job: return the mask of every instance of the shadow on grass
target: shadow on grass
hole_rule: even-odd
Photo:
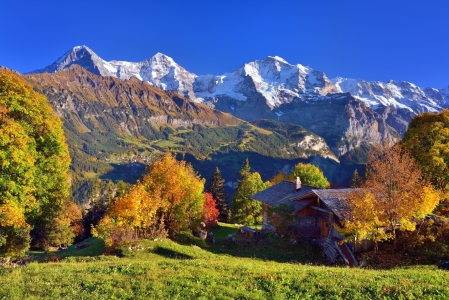
[[[72,245],[65,250],[51,251],[29,251],[28,254],[38,261],[45,261],[52,257],[64,258],[71,257],[95,257],[105,253],[105,245],[102,239],[94,238],[95,237],[90,237],[81,242],[83,244],[88,246],[81,249],[77,249],[76,244]]]
[[[237,244],[227,240],[228,234],[235,234],[238,228],[235,226],[225,224],[212,229],[215,239],[215,244],[211,244],[199,238],[194,236],[189,232],[185,231],[178,234],[174,240],[176,243],[184,245],[195,245],[205,250],[215,254],[226,255],[245,258],[251,258],[274,261],[278,262],[312,264],[324,264],[325,262],[321,255],[322,251],[320,247],[307,240],[298,240],[298,244],[292,245],[289,240],[282,239],[272,235],[267,236],[262,240],[258,242],[248,242]]]
[[[152,252],[154,253],[164,257],[169,258],[183,260],[193,259],[194,257],[169,249],[162,247],[158,247],[153,251]]]

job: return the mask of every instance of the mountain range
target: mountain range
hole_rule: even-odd
[[[47,67],[27,73],[24,78],[38,91],[46,95],[54,110],[63,120],[72,160],[72,170],[76,176],[74,182],[75,194],[84,189],[82,183],[98,176],[115,180],[133,173],[136,180],[145,168],[134,168],[136,162],[148,163],[158,151],[172,150],[184,156],[204,178],[210,178],[217,165],[232,188],[243,160],[247,157],[254,162],[253,169],[268,179],[281,170],[287,172],[298,162],[311,162],[320,167],[331,182],[341,186],[347,185],[354,170],[363,171],[367,151],[373,144],[388,145],[395,143],[406,130],[409,122],[416,114],[426,111],[438,111],[448,106],[448,89],[421,88],[411,83],[390,81],[386,83],[343,78],[329,79],[325,73],[300,64],[294,65],[277,56],[271,56],[245,64],[233,71],[222,75],[197,75],[188,71],[166,55],[159,53],[142,62],[106,61],[86,46],[76,46]]]
[[[66,53],[49,66],[29,73],[51,73],[68,68],[74,64],[79,65],[95,75],[116,77],[121,80],[137,79],[164,90],[174,91],[195,102],[204,104],[247,121],[253,121],[261,119],[271,119],[286,123],[297,124],[323,137],[337,157],[365,144],[392,144],[407,128],[408,123],[414,115],[427,111],[435,112],[448,107],[449,89],[421,88],[412,83],[390,81],[386,83],[344,78],[329,79],[325,73],[300,64],[291,64],[277,56],[269,56],[264,59],[247,63],[231,72],[220,75],[197,75],[188,71],[169,57],[161,53],[141,62],[105,61],[86,46],[77,46]]]

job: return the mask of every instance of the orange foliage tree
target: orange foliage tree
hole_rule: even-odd
[[[142,180],[136,183],[125,196],[114,198],[105,216],[93,230],[93,235],[104,239],[107,246],[112,247],[117,246],[121,241],[139,237],[147,237],[168,231],[172,233],[192,226],[202,221],[204,206],[204,180],[199,177],[190,165],[182,161],[177,161],[173,155],[167,153],[154,162],[148,173],[143,176]]]

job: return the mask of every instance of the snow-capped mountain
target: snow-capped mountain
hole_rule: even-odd
[[[174,90],[190,98],[195,98],[193,91],[193,85],[196,75],[187,71],[176,63],[173,59],[159,52],[149,59],[141,62],[137,62],[117,61],[113,60],[108,62],[102,59],[94,52],[86,46],[76,46],[59,58],[51,65],[44,68],[33,71],[28,73],[44,73],[42,72],[52,73],[69,67],[73,64],[77,64],[94,74],[102,76],[112,76],[123,80],[128,79],[134,76],[140,80],[146,81],[155,86],[165,90]]]
[[[220,75],[197,75],[188,71],[176,63],[171,57],[158,53],[149,59],[139,62],[118,61],[114,60],[108,62],[104,60],[86,46],[76,46],[58,59],[52,65],[29,73],[51,73],[67,68],[73,64],[78,64],[94,74],[105,76],[111,76],[124,80],[134,76],[164,90],[174,90],[197,102],[203,102],[216,107],[218,102],[228,99],[230,112],[235,111],[239,107],[231,102],[248,100],[255,97],[262,98],[259,104],[264,102],[268,109],[273,111],[294,100],[309,101],[322,100],[327,94],[348,93],[359,99],[366,105],[374,109],[391,106],[400,110],[404,109],[416,114],[426,111],[439,111],[443,108],[448,107],[449,97],[449,89],[421,88],[409,82],[369,82],[361,79],[337,78],[329,80],[325,73],[321,72],[300,64],[291,64],[277,56],[269,56],[264,59],[247,63],[234,71]],[[222,110],[224,105],[218,105]]]
[[[428,111],[433,112],[449,107],[449,86],[443,89],[421,88],[412,83],[390,81],[386,83],[343,78],[329,79],[323,72],[298,64],[294,65],[277,56],[269,56],[264,59],[250,62],[231,72],[220,75],[197,75],[188,71],[164,54],[158,53],[149,59],[141,62],[105,61],[86,46],[76,46],[48,67],[30,73],[54,72],[78,64],[94,74],[105,76],[111,76],[124,80],[133,76],[154,86],[166,90],[173,90],[193,100],[232,114],[237,117],[249,121],[261,119],[274,119],[282,122],[298,124],[311,131],[325,138],[334,153],[341,155],[365,143],[393,143],[407,128],[408,123],[415,114]]]
[[[205,100],[224,95],[244,102],[248,97],[248,92],[253,92],[260,93],[265,99],[270,108],[273,109],[284,103],[288,103],[304,94],[309,94],[324,95],[330,92],[337,92],[336,88],[323,72],[316,71],[311,68],[300,65],[291,65],[283,59],[277,56],[269,56],[262,60],[258,60],[245,64],[240,68],[231,73],[227,73],[220,76],[200,76],[196,79],[194,93],[200,99]]]

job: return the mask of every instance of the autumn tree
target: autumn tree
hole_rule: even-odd
[[[379,149],[369,152],[369,163],[367,167],[366,180],[360,185],[364,192],[358,192],[349,197],[349,205],[352,214],[344,222],[346,234],[359,240],[365,238],[377,241],[384,239],[396,239],[396,228],[413,231],[417,227],[414,218],[421,219],[427,214],[431,213],[439,202],[441,194],[423,178],[419,167],[406,150],[396,146],[383,150]]]
[[[384,223],[382,220],[382,207],[377,204],[377,201],[373,193],[367,189],[354,189],[348,196],[348,205],[349,207],[348,214],[343,222],[342,227],[337,227],[337,230],[346,237],[344,241],[353,242],[354,247],[358,243],[365,239],[375,241],[375,251],[377,254],[378,246],[378,242],[386,239],[389,237],[384,229]]]
[[[204,180],[199,177],[190,165],[183,161],[177,161],[173,155],[167,153],[154,162],[148,173],[123,196],[114,198],[105,215],[93,231],[93,235],[102,238],[110,249],[129,239],[141,237],[152,237],[156,231],[173,233],[190,227],[202,221],[204,206],[204,198],[203,194]]]
[[[24,220],[25,224],[18,222],[20,230],[0,229],[9,233],[2,238],[13,239],[16,232],[18,237],[24,237],[24,231],[33,228],[33,239],[40,235],[45,241],[51,221],[59,212],[64,201],[69,195],[69,181],[68,174],[70,159],[62,128],[62,122],[53,112],[45,97],[37,92],[20,76],[12,71],[0,70],[0,175],[0,205],[4,205],[5,211],[19,213],[18,219]],[[23,247],[28,247],[29,241],[25,238],[18,238],[25,243]]]
[[[50,224],[48,231],[48,243],[53,246],[61,246],[66,247],[72,244],[76,236],[81,237],[84,235],[84,228],[82,222],[82,215],[81,211],[77,205],[71,201],[67,201],[63,206],[59,213],[55,216]]]
[[[216,201],[218,209],[220,213],[217,221],[225,222],[229,222],[230,213],[227,201],[228,196],[225,191],[224,184],[225,180],[221,176],[220,171],[217,166],[208,190]]]
[[[415,159],[422,169],[424,177],[432,183],[434,187],[444,193],[446,212],[449,216],[449,110],[445,109],[439,113],[425,113],[415,116],[410,123],[402,141],[401,146],[409,151],[411,156]]]
[[[200,220],[202,215],[204,200],[203,192],[204,188],[204,181],[195,171],[192,166],[184,161],[177,161],[173,155],[166,153],[152,165],[148,174],[144,175],[142,182],[150,195],[158,196],[161,206],[159,213],[163,215],[168,231],[173,232],[188,228],[196,222]]]
[[[290,179],[288,174],[282,171],[278,172],[273,178],[269,180],[271,184],[275,184],[280,182],[284,180],[288,180]]]
[[[330,184],[324,175],[320,168],[312,164],[308,164],[298,163],[293,170],[290,175],[290,180],[293,181],[297,177],[299,177],[302,183],[305,184],[317,187],[325,188],[329,188]]]
[[[263,182],[259,173],[255,172],[251,173],[248,159],[246,159],[241,169],[240,173],[241,179],[239,179],[237,189],[235,194],[233,197],[231,206],[232,214],[231,214],[233,222],[249,225],[260,224],[262,221],[262,203],[258,201],[251,199],[251,196],[267,188],[271,184]]]
[[[13,258],[23,256],[26,250],[28,250],[30,242],[30,225],[26,223],[26,222],[23,210],[16,202],[12,201],[4,200],[2,204],[0,204],[0,256],[13,257]]]
[[[214,199],[212,194],[207,192],[204,195],[205,198],[203,210],[203,220],[208,228],[210,227],[217,226],[220,213],[217,207],[217,205],[215,199]]]

